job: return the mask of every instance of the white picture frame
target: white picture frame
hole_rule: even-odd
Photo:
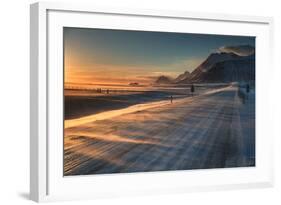
[[[270,107],[270,98],[268,90],[271,86],[269,73],[262,67],[273,70],[272,64],[273,36],[273,18],[267,17],[247,16],[179,11],[165,11],[117,8],[99,8],[94,5],[63,3],[53,3],[40,2],[31,5],[30,20],[30,109],[31,124],[30,131],[30,198],[36,202],[45,201],[106,197],[179,192],[214,190],[260,187],[268,187],[273,186],[273,134],[271,128],[272,112],[265,111],[264,107]],[[146,173],[101,175],[93,176],[63,177],[62,170],[62,133],[61,125],[62,121],[61,115],[63,107],[61,99],[62,95],[62,74],[61,70],[62,62],[62,28],[65,26],[106,28],[187,32],[241,35],[252,35],[257,37],[256,66],[257,95],[256,110],[256,152],[257,162],[255,168],[247,168],[177,171]],[[194,24],[192,29],[181,26]],[[156,29],[154,21],[158,23]],[[121,19],[127,19],[122,23]],[[265,83],[269,86],[261,86]]]

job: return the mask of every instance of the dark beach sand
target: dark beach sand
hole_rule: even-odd
[[[64,112],[65,120],[72,119],[94,114],[100,113],[106,111],[125,108],[132,105],[143,103],[159,101],[164,100],[170,100],[172,95],[174,100],[179,98],[186,97],[190,95],[188,91],[151,91],[135,92],[129,93],[131,92],[116,94],[107,94],[107,93],[96,95],[91,93],[87,94],[79,95],[72,95],[74,94],[69,95],[65,91],[64,104]]]

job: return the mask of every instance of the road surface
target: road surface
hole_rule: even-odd
[[[212,91],[199,96],[175,100],[171,103],[163,102],[142,105],[107,113],[103,117],[95,115],[66,122],[64,142],[64,172],[65,176],[74,175],[137,172],[150,171],[179,170],[214,168],[253,166],[255,165],[255,106],[254,94],[239,95],[237,86],[233,85],[228,87]]]

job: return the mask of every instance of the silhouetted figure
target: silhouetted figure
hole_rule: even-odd
[[[109,94],[109,89],[107,89],[107,94]]]
[[[170,97],[171,103],[173,103],[173,96]]]
[[[193,94],[195,90],[195,88],[193,84],[192,84],[190,88],[190,91],[193,97]]]
[[[246,86],[246,92],[249,93],[250,91],[250,87],[248,83]]]
[[[97,88],[97,93],[102,93],[102,89],[101,88]]]

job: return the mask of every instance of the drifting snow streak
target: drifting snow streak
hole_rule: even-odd
[[[83,124],[100,120],[104,120],[112,118],[120,115],[127,114],[131,113],[148,109],[165,105],[170,104],[169,102],[165,100],[166,101],[155,102],[151,103],[139,104],[131,106],[127,108],[109,111],[84,117],[79,118],[71,120],[65,120],[65,128],[68,128],[78,126]]]

